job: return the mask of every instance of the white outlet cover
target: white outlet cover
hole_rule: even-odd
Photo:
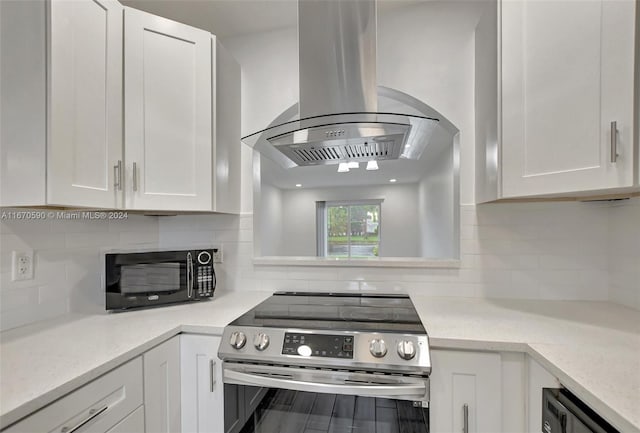
[[[12,251],[12,281],[30,280],[34,278],[34,250],[29,250],[25,251]]]
[[[214,247],[214,251],[213,258],[212,259],[213,263],[223,263],[223,253],[222,246],[220,246],[215,248]]]

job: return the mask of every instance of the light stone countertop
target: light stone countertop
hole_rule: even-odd
[[[429,335],[432,348],[507,351],[525,352],[530,355],[602,416],[624,432],[640,431],[640,312],[606,302],[561,301],[537,301],[427,297],[412,292],[412,299]],[[269,292],[240,291],[219,295],[207,302],[116,314],[72,315],[0,333],[0,427],[12,423],[180,332],[212,334],[221,334],[224,326],[269,296]]]
[[[0,429],[12,423],[58,398],[181,332],[221,335],[226,325],[271,295],[269,292],[233,292],[224,294],[218,294],[210,301],[120,313],[88,315],[73,314],[0,333]]]
[[[458,298],[435,298],[412,294],[412,299],[430,337],[430,348],[440,348],[526,352],[587,404],[622,432],[640,431],[640,312],[626,307],[606,302],[574,301],[544,301]]]

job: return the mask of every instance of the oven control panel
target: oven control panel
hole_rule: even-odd
[[[317,357],[340,358],[353,359],[354,335],[336,335],[320,334],[292,333],[286,332],[284,338],[282,353],[284,355],[297,355],[309,357]]]

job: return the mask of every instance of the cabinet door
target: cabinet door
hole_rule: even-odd
[[[144,369],[145,420],[146,431],[152,433],[167,433],[181,431],[181,411],[180,342],[178,335],[147,352],[143,355]]]
[[[49,64],[48,79],[48,96],[47,204],[59,205],[113,208],[121,205],[119,199],[123,194],[115,188],[115,167],[122,158],[122,6],[115,0],[50,0],[49,6],[50,31],[48,57]]]
[[[125,8],[125,50],[125,124],[126,196],[127,208],[154,210],[212,210],[212,175],[211,36],[208,32],[133,9]]]
[[[567,193],[633,186],[633,102],[634,74],[634,32],[635,8],[633,0],[601,1],[505,1],[501,2],[502,86],[502,153],[503,197],[511,197]],[[617,159],[612,163],[612,122],[617,122]]]
[[[542,431],[541,419],[542,411],[542,389],[546,387],[553,388],[560,388],[560,382],[531,357],[527,356],[526,361],[526,376],[527,398],[527,423],[528,431],[533,433]]]
[[[183,334],[181,338],[182,398],[182,433],[220,433],[224,431],[224,389],[222,379],[221,361],[216,357],[221,337]]]
[[[433,370],[430,381],[430,433],[446,433],[463,431],[463,426],[465,422],[465,404],[467,408],[466,413],[469,433],[483,432],[494,433],[502,431],[501,400],[501,359],[498,353],[433,350],[431,354]]]

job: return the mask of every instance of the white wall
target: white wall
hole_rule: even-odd
[[[418,257],[420,252],[420,238],[416,234],[418,230],[417,184],[390,185],[286,190],[282,191],[282,207],[283,223],[281,256],[316,256],[316,202],[362,199],[383,200],[381,207],[381,234],[380,257]]]
[[[461,267],[456,269],[348,268],[333,267],[253,266],[252,261],[252,216],[181,216],[160,219],[160,244],[210,242],[223,244],[225,263],[215,269],[220,276],[219,290],[392,290],[419,291],[427,295],[534,299],[564,299],[607,300],[609,281],[608,267],[609,205],[605,203],[514,203],[510,204],[466,205],[461,206]]]
[[[100,281],[101,269],[100,250],[135,247],[155,247],[158,241],[158,218],[130,214],[127,220],[116,221],[100,220],[66,220],[51,218],[39,221],[4,218],[0,221],[0,331],[38,320],[54,317],[71,311],[94,312],[104,312],[104,297]],[[12,250],[20,251],[34,250],[34,280],[11,282]],[[0,212],[12,211],[4,208]]]
[[[408,7],[402,7],[379,13],[378,26],[378,84],[403,91],[421,100],[438,111],[460,129],[461,165],[461,203],[474,203],[474,31],[486,4],[478,1],[430,1]],[[243,68],[242,90],[243,100],[242,127],[244,135],[263,129],[285,110],[298,101],[297,28],[289,28],[265,33],[244,35],[225,39],[224,43]]]
[[[223,44],[242,66],[242,114],[241,118],[242,130],[242,137],[265,128],[280,114],[289,107],[298,102],[299,94],[297,28],[291,28],[256,34],[250,34],[224,39]]]
[[[474,71],[475,57],[474,40],[475,28],[488,4],[482,1],[428,1],[408,7],[400,8],[379,15],[378,26],[378,84],[395,88],[419,99],[440,112],[460,130],[460,152],[461,156],[460,195],[461,203],[474,203]]]
[[[0,330],[60,315],[72,310],[85,310],[87,302],[97,311],[103,308],[103,298],[99,288],[99,249],[104,248],[154,247],[157,243],[164,247],[210,244],[224,246],[224,263],[216,267],[219,292],[234,290],[403,290],[441,296],[460,296],[500,298],[611,300],[640,310],[640,246],[640,197],[626,202],[604,203],[529,203],[466,205],[461,206],[461,269],[321,268],[253,265],[253,216],[203,215],[168,217],[150,217],[130,215],[128,220],[118,222],[90,221],[52,221],[32,222],[0,220]],[[35,280],[11,283],[11,252],[15,250],[32,249],[36,251]]]
[[[475,1],[445,2],[435,1],[379,13],[378,40],[378,84],[395,88],[418,98],[438,110],[461,130],[459,141],[461,154],[460,161],[460,199],[462,203],[474,202],[474,67],[475,57],[474,34],[476,26],[487,4]],[[297,29],[291,28],[263,33],[246,35],[225,39],[225,44],[242,66],[243,123],[243,135],[263,129],[278,115],[298,101]],[[446,241],[456,234],[450,223],[422,233],[423,240],[436,247],[413,253],[405,252],[400,256],[450,257],[456,255],[455,243]],[[302,243],[286,252],[290,255],[315,255],[315,238],[311,244]],[[428,217],[442,222],[455,210],[447,203],[447,213],[430,212]],[[442,209],[442,198],[423,188],[432,203],[437,201],[438,209]],[[251,209],[247,200],[243,199],[243,211],[250,213]],[[245,163],[249,161],[248,150],[243,148]],[[300,230],[296,235],[302,236],[309,231]],[[252,184],[249,177],[242,184]]]
[[[279,188],[263,183],[261,186],[261,202],[260,225],[260,246],[261,254],[265,256],[279,256],[284,255],[283,248],[286,244],[287,237],[283,235],[283,227],[287,228],[293,219],[283,210],[283,193]],[[287,215],[286,221],[283,215]]]
[[[456,216],[459,212],[457,197],[455,179],[451,174],[454,170],[455,156],[453,149],[442,149],[438,154],[432,155],[427,171],[419,184],[418,195],[418,209],[420,245],[420,256],[446,259],[459,257],[459,236]]]
[[[640,197],[629,200],[612,203],[609,210],[608,268],[610,273],[609,288],[609,296],[612,301],[640,310]]]
[[[607,259],[616,247],[610,245],[610,220],[634,220],[635,211],[628,207],[609,210],[607,204],[585,203],[550,203],[508,204],[473,206],[474,188],[474,75],[475,54],[473,33],[485,5],[480,2],[436,2],[395,9],[379,20],[378,51],[378,84],[399,89],[421,99],[441,112],[460,129],[460,177],[461,223],[460,231],[462,267],[458,270],[432,270],[253,267],[248,257],[237,257],[238,261],[226,263],[227,273],[236,275],[234,288],[335,290],[344,289],[422,290],[432,294],[543,299],[612,299],[633,306],[640,290],[633,282],[640,280],[629,276],[636,268],[638,255],[627,257],[622,266],[627,277],[619,277],[609,294],[609,270],[619,261]],[[279,31],[230,39],[224,42],[243,66],[243,129],[246,134],[265,127],[274,117],[297,101],[296,29],[284,29]],[[640,245],[640,233],[630,232],[629,244]]]

